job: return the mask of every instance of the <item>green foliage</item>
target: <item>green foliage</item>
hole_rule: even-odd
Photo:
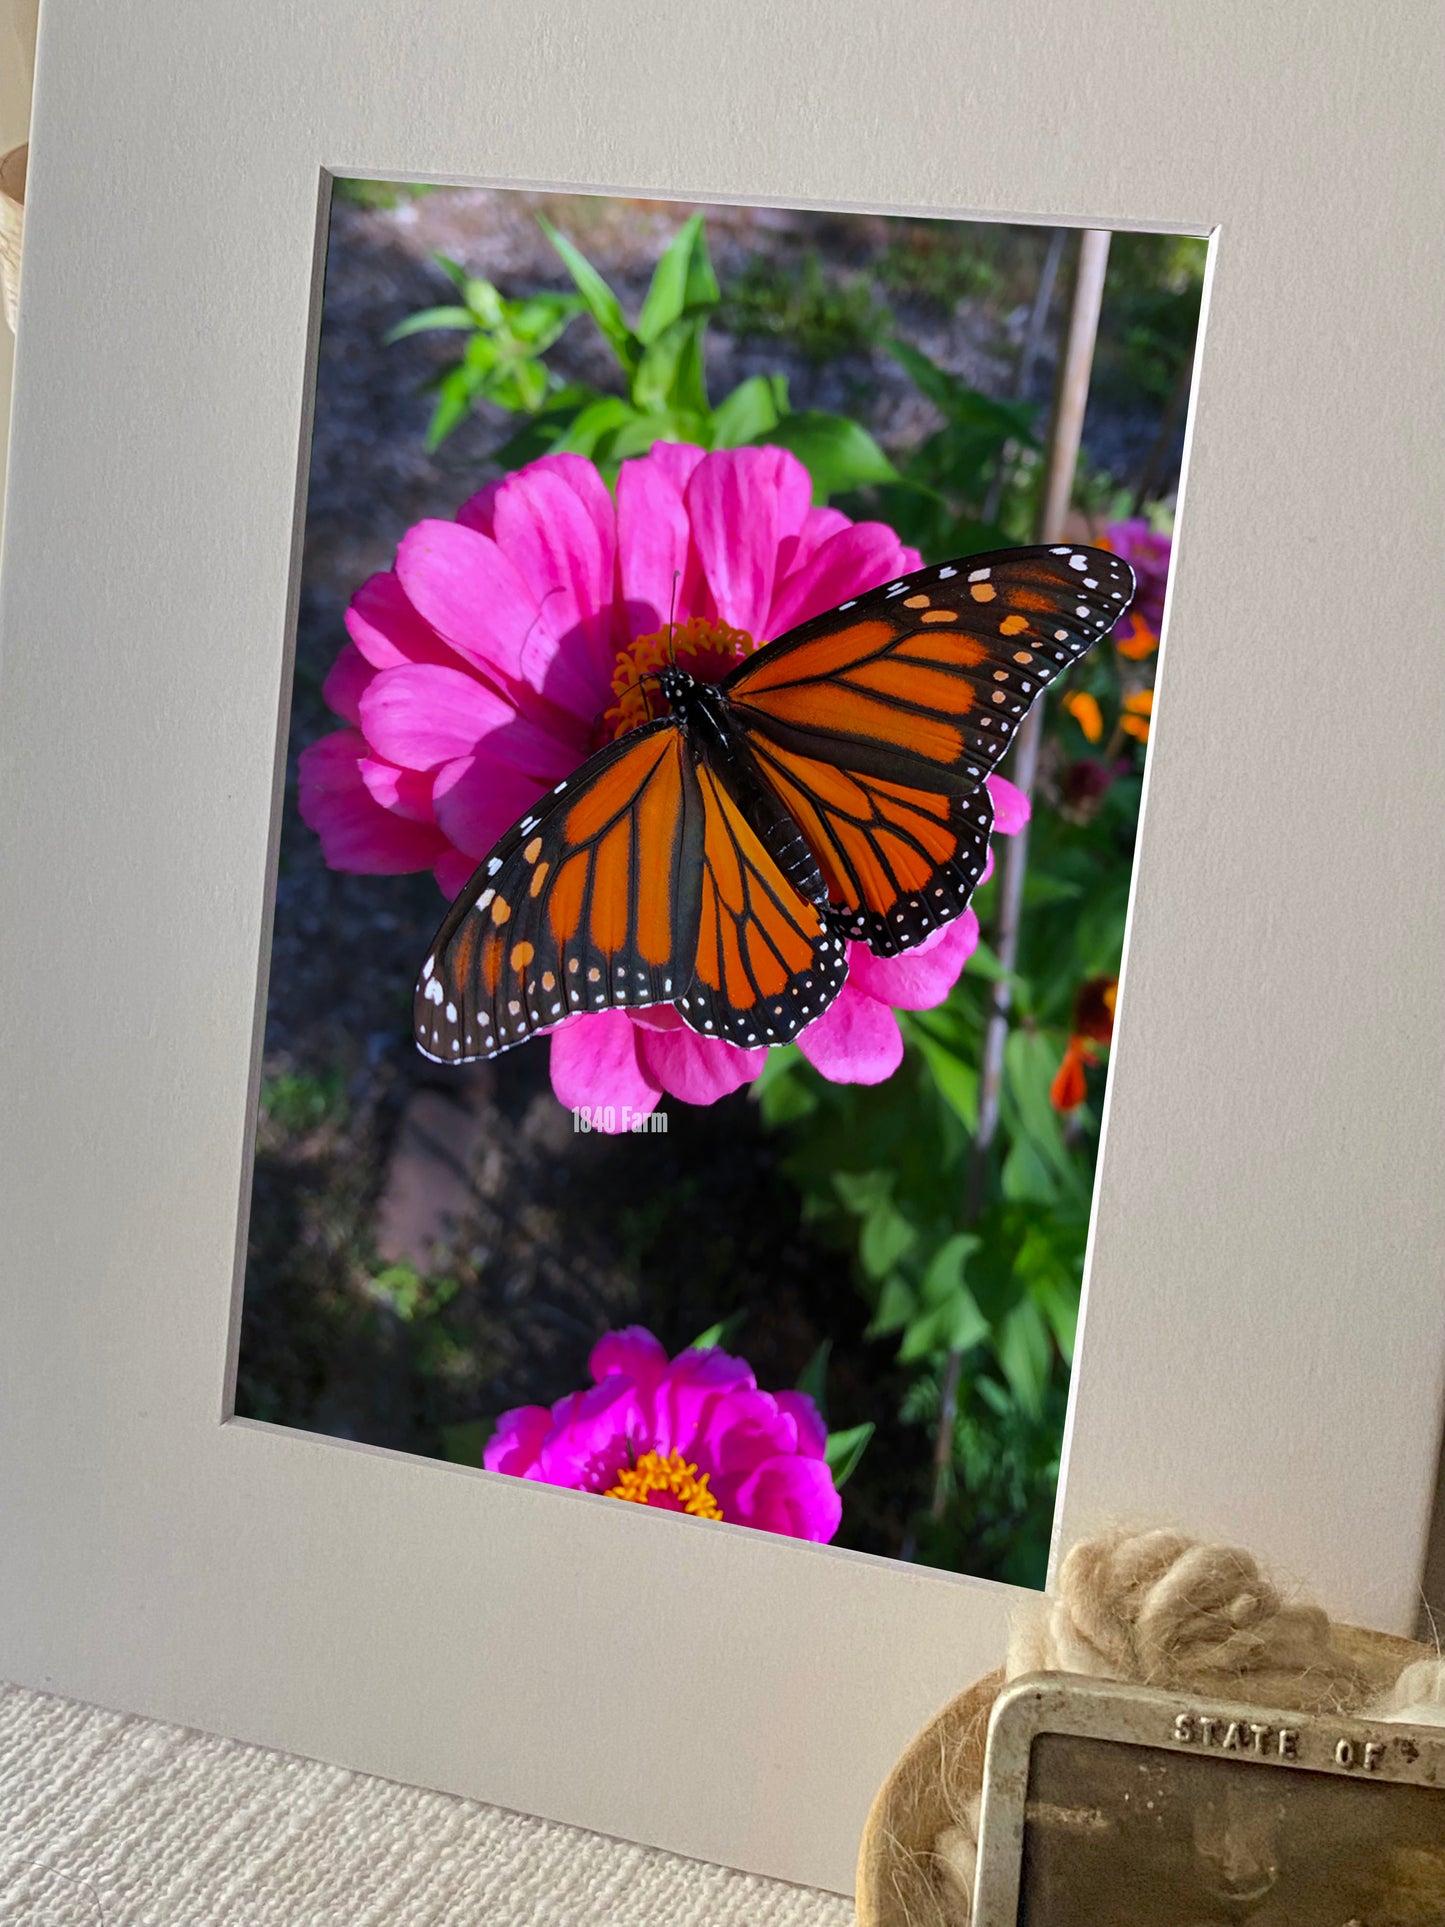
[[[739,336],[784,340],[814,365],[869,351],[893,320],[889,311],[878,299],[869,281],[858,276],[843,280],[826,275],[820,255],[812,251],[797,261],[781,265],[756,255],[727,294],[718,318],[721,325]]]
[[[877,276],[891,291],[949,309],[962,299],[987,296],[999,285],[1000,278],[991,242],[994,231],[986,228],[974,237],[953,222],[917,223],[903,239],[891,242],[876,263]]]
[[[1102,393],[1145,395],[1160,403],[1167,401],[1183,367],[1192,359],[1208,243],[1200,237],[1118,232],[1112,237],[1104,293],[1094,379]]]
[[[336,198],[367,208],[390,209],[436,191],[435,184],[398,182],[385,180],[347,177],[337,177],[333,183],[333,191]]]
[[[468,335],[460,360],[435,379],[438,396],[428,432],[428,446],[437,447],[481,401],[525,418],[523,425],[494,452],[500,467],[513,470],[547,452],[574,452],[592,459],[609,478],[623,459],[643,454],[658,440],[687,441],[711,449],[769,442],[793,448],[813,476],[815,499],[896,479],[896,470],[867,431],[846,416],[791,411],[783,376],[748,378],[714,407],[706,383],[704,339],[722,301],[700,213],[688,218],[659,260],[635,324],[629,320],[615,291],[575,244],[539,215],[539,220],[577,291],[512,299],[442,256],[437,260],[462,299],[410,315],[388,338],[394,341],[422,332],[457,329]],[[546,363],[545,355],[574,316],[588,315],[616,362],[621,393],[566,382]]]
[[[263,1081],[260,1093],[260,1110],[263,1117],[289,1135],[313,1131],[325,1123],[343,1123],[347,1109],[345,1079],[339,1071],[320,1076],[294,1073],[284,1073]]]

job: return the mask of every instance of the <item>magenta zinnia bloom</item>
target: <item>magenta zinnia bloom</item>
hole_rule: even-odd
[[[672,1361],[653,1334],[635,1325],[603,1337],[589,1358],[592,1387],[565,1397],[550,1407],[522,1407],[503,1414],[483,1456],[487,1470],[820,1542],[832,1540],[841,1521],[841,1502],[825,1459],[826,1431],[812,1399],[800,1392],[762,1393],[748,1364],[719,1350],[686,1350]]]
[[[1114,634],[1126,638],[1133,634],[1135,622],[1140,623],[1157,640],[1162,628],[1163,609],[1172,549],[1172,538],[1167,534],[1156,533],[1143,518],[1131,518],[1106,524],[1100,544],[1116,554],[1133,569],[1136,580],[1135,594],[1128,613],[1115,625]]]
[[[550,455],[479,491],[451,521],[423,520],[402,538],[394,570],[373,576],[354,594],[345,619],[350,637],[323,687],[327,702],[348,723],[301,754],[299,809],[336,870],[395,873],[431,867],[445,895],[455,897],[500,835],[599,746],[646,719],[636,675],[665,661],[670,620],[680,666],[714,682],[756,646],[921,563],[890,528],[812,505],[808,472],[789,451],[767,447],[712,452],[660,442],[644,457],[621,464],[614,500],[594,465],[576,454]],[[621,1127],[653,1109],[664,1091],[693,1104],[711,1103],[754,1078],[767,1054],[693,1033],[672,1006],[573,1015],[552,1034],[553,1089],[567,1106],[612,1107]],[[923,946],[890,961],[850,944],[850,977],[833,1005],[798,1040],[804,1055],[833,1082],[879,1082],[894,1072],[904,1051],[894,1010],[935,1006],[949,991],[978,940],[977,921],[967,912]],[[1027,819],[1028,802],[1002,778],[989,777],[999,831],[1011,832]]]

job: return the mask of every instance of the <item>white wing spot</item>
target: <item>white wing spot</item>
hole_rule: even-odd
[[[1067,546],[1058,546],[1050,549],[1050,553],[1054,555],[1064,555],[1069,553]]]
[[[971,583],[987,580],[991,573],[990,568],[986,567],[972,571],[966,579]]]
[[[1076,614],[1082,618],[1086,618],[1090,615],[1090,611],[1087,605],[1078,605],[1076,608]]]
[[[1088,567],[1087,559],[1084,555],[1078,554],[1070,555],[1069,562],[1070,568],[1081,571]]]
[[[1091,590],[1097,590],[1099,586],[1098,581],[1093,578],[1085,577],[1084,586]]]
[[[425,996],[427,1000],[439,1006],[444,1002],[444,993],[439,979],[434,979],[427,985]]]
[[[447,1003],[445,1015],[448,1023],[453,1024],[457,1021],[457,1009],[454,1003]]]
[[[487,866],[487,874],[492,877],[499,871],[502,866],[502,860],[495,856],[489,859]]]
[[[427,957],[422,970],[422,978],[423,982],[427,981],[432,975],[435,967],[435,955]]]

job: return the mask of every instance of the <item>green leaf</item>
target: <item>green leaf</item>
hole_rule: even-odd
[[[707,252],[701,212],[691,215],[660,258],[654,273],[637,323],[636,336],[643,344],[651,344],[691,308],[715,305],[719,297]]]
[[[637,412],[631,404],[619,397],[604,397],[581,409],[563,433],[551,444],[556,452],[573,452],[589,457],[593,456],[600,441],[637,417]]]
[[[796,1389],[811,1398],[821,1414],[826,1412],[826,1378],[828,1362],[832,1347],[832,1339],[824,1339],[812,1355],[797,1379]]]
[[[1026,1299],[1010,1313],[997,1340],[999,1363],[1020,1407],[1035,1418],[1041,1411],[1052,1363],[1052,1342],[1045,1320],[1037,1305]]]
[[[446,1459],[450,1462],[481,1467],[485,1447],[496,1429],[497,1418],[487,1418],[441,1427],[441,1435]]]
[[[873,1422],[866,1422],[861,1425],[828,1435],[825,1447],[825,1460],[832,1474],[835,1488],[840,1490],[857,1467],[876,1429]]]
[[[441,383],[439,394],[426,434],[426,447],[433,452],[468,414],[478,382],[472,371],[463,366],[451,371]]]
[[[748,1315],[746,1311],[738,1311],[711,1326],[691,1342],[688,1349],[695,1350],[723,1349],[733,1341],[742,1328]]]
[[[699,443],[705,438],[705,423],[697,415],[684,411],[662,411],[657,413],[639,414],[616,432],[607,451],[608,458],[615,462],[644,453],[658,441]]]
[[[383,339],[385,345],[389,345],[410,335],[423,331],[439,329],[469,329],[475,326],[474,318],[468,308],[457,306],[439,306],[420,311],[410,316],[386,333]]]
[[[893,1270],[898,1261],[915,1243],[918,1235],[914,1226],[890,1201],[879,1205],[865,1220],[859,1242],[859,1257],[865,1271],[871,1278],[881,1279]]]
[[[932,1308],[951,1302],[966,1291],[964,1280],[968,1260],[981,1244],[980,1236],[970,1233],[956,1233],[949,1237],[936,1251],[925,1272],[920,1294],[923,1305]],[[981,1333],[988,1328],[975,1307]]]
[[[781,377],[755,376],[741,383],[718,405],[713,415],[713,447],[732,448],[768,439],[786,410],[785,394],[782,408],[778,405],[777,386],[786,384]]]
[[[975,1064],[962,1058],[937,1038],[919,1027],[910,1025],[908,1034],[924,1059],[940,1096],[971,1134],[977,1129],[979,1075]]]
[[[753,438],[790,449],[807,467],[812,478],[814,503],[824,503],[832,495],[851,488],[899,480],[897,471],[872,436],[856,422],[840,416],[812,411],[804,411],[783,416],[765,435]]]
[[[604,279],[574,244],[553,227],[540,213],[537,218],[544,232],[564,262],[592,316],[630,378],[635,371],[641,354],[641,344],[627,323],[618,297]]]
[[[432,257],[453,282],[459,291],[465,294],[469,278],[467,271],[451,258],[438,252]]]
[[[918,1295],[901,1274],[895,1273],[884,1280],[878,1299],[877,1309],[865,1335],[871,1338],[903,1329],[918,1312]]]
[[[923,394],[937,406],[950,423],[977,431],[999,446],[1008,439],[1030,445],[1034,443],[1033,422],[1036,413],[1032,405],[998,400],[984,394],[963,379],[942,368],[909,342],[894,338],[886,344],[888,352],[896,359]]]
[[[671,325],[644,350],[630,388],[633,401],[643,412],[683,409],[705,414],[708,406],[701,351],[701,339],[705,323],[695,319],[683,319]]]

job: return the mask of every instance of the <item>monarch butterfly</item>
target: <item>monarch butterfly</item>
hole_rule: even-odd
[[[502,837],[453,904],[423,965],[414,1000],[415,1039],[426,1057],[455,1064],[494,1056],[574,1013],[672,1003],[691,1030],[746,1046],[788,1041],[831,1004],[845,978],[848,939],[890,956],[918,944],[965,909],[984,867],[993,814],[985,784],[1038,694],[1121,617],[1133,596],[1134,574],[1118,556],[1088,547],[1052,546],[1003,551],[923,568],[808,621],[741,661],[716,685],[669,666],[653,676],[669,711],[603,747]]]

